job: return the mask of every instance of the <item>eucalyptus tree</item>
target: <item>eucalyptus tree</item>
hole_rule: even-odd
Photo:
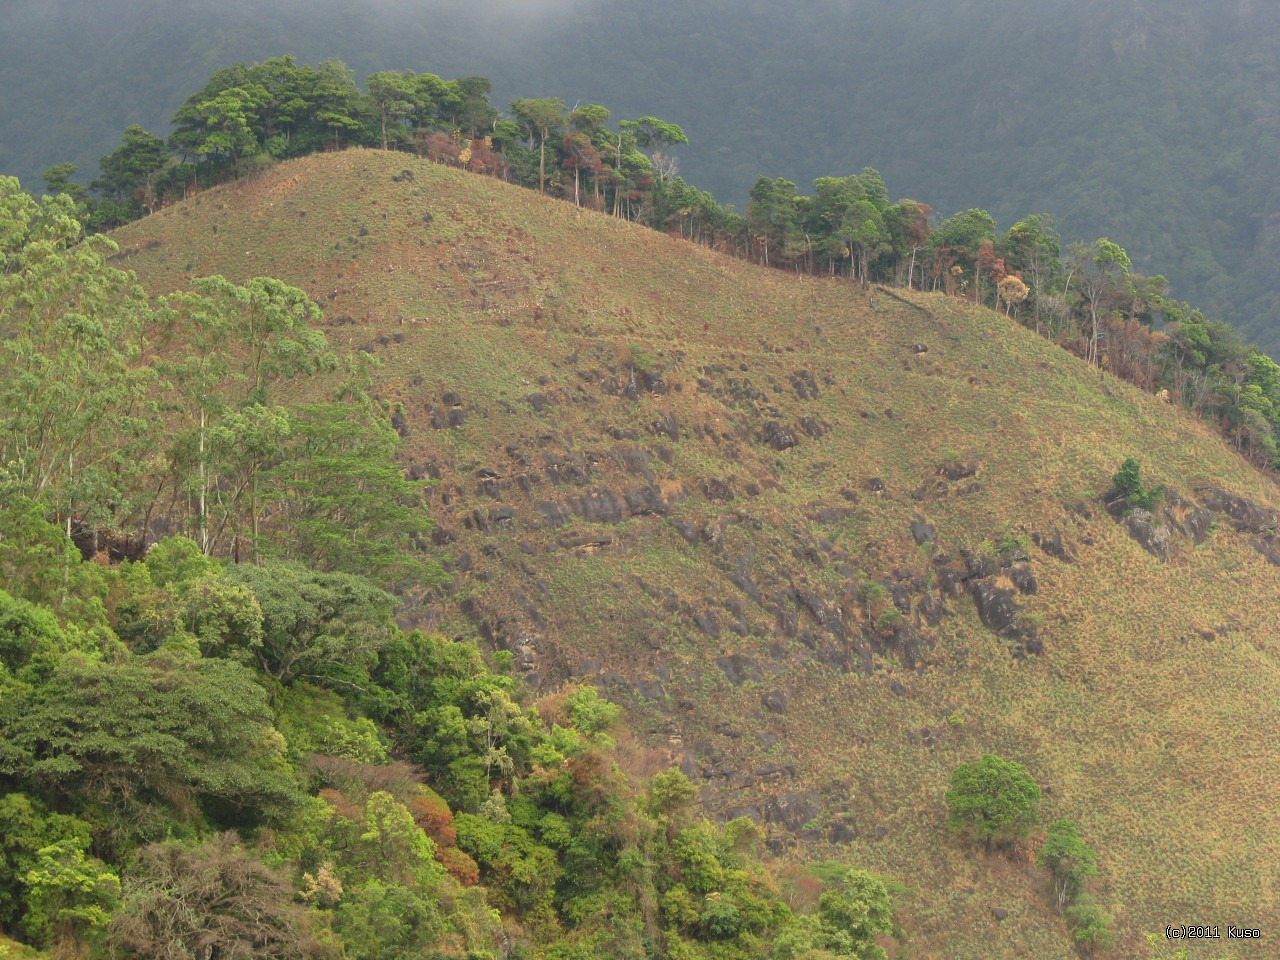
[[[159,365],[169,387],[170,406],[184,427],[174,433],[169,454],[176,478],[189,478],[177,488],[191,491],[198,542],[206,553],[213,551],[226,534],[238,525],[243,506],[248,505],[251,526],[256,529],[258,480],[273,452],[290,434],[288,415],[270,405],[270,386],[335,368],[338,363],[323,334],[313,326],[320,321],[320,310],[301,290],[270,278],[254,278],[241,287],[218,275],[193,281],[191,289],[171,295],[162,301],[164,332],[169,349]],[[211,497],[218,514],[211,519]]]
[[[528,133],[530,150],[536,135],[539,147],[539,192],[545,191],[545,165],[547,141],[554,135],[562,131],[567,121],[565,102],[558,98],[542,98],[538,99],[521,99],[512,102],[511,106],[517,120]]]
[[[21,192],[16,179],[0,178],[0,374],[0,463],[18,480],[20,493],[44,504],[60,517],[68,536],[80,521],[96,527],[119,527],[131,518],[142,494],[136,483],[147,462],[156,427],[148,405],[149,370],[145,335],[153,310],[131,275],[106,264],[118,246],[106,236],[84,237],[75,201],[64,195],[37,201]]]
[[[393,131],[418,108],[419,87],[412,71],[383,71],[369,75],[366,80],[367,93],[378,115],[382,150],[389,149],[389,128]]]
[[[1088,315],[1090,325],[1086,350],[1086,361],[1096,366],[1099,361],[1099,341],[1103,312],[1108,300],[1118,300],[1126,290],[1126,281],[1131,271],[1131,261],[1122,247],[1106,238],[1100,238],[1089,245],[1073,244],[1070,249],[1070,259],[1076,281],[1076,286]]]

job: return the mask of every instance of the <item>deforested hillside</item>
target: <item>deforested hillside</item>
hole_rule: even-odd
[[[212,273],[240,282],[265,274],[302,287],[322,308],[330,343],[376,357],[376,392],[393,406],[408,475],[433,478],[427,509],[436,522],[431,548],[450,572],[446,587],[406,591],[399,619],[509,650],[526,682],[538,691],[586,677],[628,708],[638,763],[676,762],[699,783],[708,815],[757,819],[776,855],[828,856],[873,869],[901,883],[898,919],[910,938],[898,956],[1071,957],[1076,953],[1034,853],[1050,822],[1069,817],[1099,854],[1091,890],[1120,933],[1119,955],[1135,955],[1146,935],[1180,920],[1272,928],[1280,921],[1273,851],[1280,842],[1280,755],[1271,739],[1280,717],[1280,641],[1273,623],[1280,589],[1280,495],[1206,424],[1087,365],[1006,317],[952,298],[775,272],[491,180],[399,154],[354,150],[287,162],[255,178],[213,189],[116,232],[117,260],[157,294]],[[945,796],[953,769],[988,752],[1023,764],[1044,790],[1039,827],[1007,853],[992,853],[948,831]]]

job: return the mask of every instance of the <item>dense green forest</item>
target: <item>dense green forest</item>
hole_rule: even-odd
[[[492,83],[482,76],[451,79],[406,70],[371,74],[362,90],[344,64],[329,59],[314,67],[280,57],[219,70],[175,113],[168,142],[138,126],[129,126],[118,149],[103,157],[91,192],[73,181],[74,165],[64,163],[46,172],[48,190],[77,198],[77,216],[94,230],[115,227],[214,183],[247,175],[281,159],[358,144],[403,150],[514,182],[774,267],[919,289],[944,290],[1003,311],[1103,368],[1216,421],[1237,447],[1263,465],[1275,465],[1280,454],[1280,367],[1262,350],[1246,343],[1233,328],[1170,296],[1166,278],[1138,274],[1125,248],[1106,238],[1066,247],[1049,214],[1032,214],[1000,232],[991,213],[975,207],[940,221],[926,204],[908,199],[893,202],[879,172],[871,168],[847,176],[817,178],[812,196],[802,195],[793,181],[760,177],[753,186],[744,216],[679,177],[676,152],[689,141],[681,126],[650,115],[611,124],[611,110],[595,103],[570,107],[557,98],[514,99],[506,120],[491,102]]]
[[[1274,355],[1280,306],[1270,270],[1277,256],[1275,223],[1280,201],[1268,161],[1280,140],[1280,84],[1272,51],[1280,32],[1280,12],[1271,4],[1182,0],[1161,4],[998,0],[978,5],[921,0],[889,6],[864,0],[817,0],[785,5],[715,1],[634,5],[605,0],[524,3],[272,2],[95,4],[91,12],[79,0],[23,0],[8,11],[0,46],[0,77],[9,107],[0,119],[0,167],[35,188],[42,169],[69,159],[87,174],[129,123],[160,132],[186,96],[220,65],[291,51],[307,63],[339,56],[363,75],[400,68],[492,77],[499,102],[534,92],[573,103],[606,102],[623,117],[652,113],[680,124],[693,141],[679,156],[685,176],[744,211],[751,185],[762,174],[801,182],[870,165],[940,212],[981,206],[1006,225],[1036,211],[1052,211],[1065,238],[1087,242],[1104,234],[1126,248],[1139,271],[1169,277],[1174,295],[1237,327]]]

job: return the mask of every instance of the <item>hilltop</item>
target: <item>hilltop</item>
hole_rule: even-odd
[[[1169,276],[1177,295],[1234,324],[1275,355],[1277,300],[1272,278],[1280,200],[1268,162],[1278,132],[1273,51],[1280,29],[1275,5],[1250,2],[1045,0],[992,4],[984,17],[956,4],[921,0],[902,6],[827,1],[777,5],[713,0],[670,7],[595,0],[392,3],[387,0],[228,0],[214,9],[188,0],[142,5],[114,0],[16,0],[0,42],[0,79],[12,105],[0,117],[0,168],[39,190],[41,170],[73,160],[87,180],[96,176],[97,159],[117,146],[123,127],[136,122],[163,136],[186,94],[198,88],[212,68],[291,52],[307,63],[338,56],[362,76],[389,68],[492,77],[500,101],[526,95],[608,105],[624,117],[653,113],[683,125],[692,143],[680,151],[682,173],[692,182],[744,210],[751,185],[761,174],[804,182],[868,164],[943,213],[980,205],[1006,226],[1034,212],[1051,211],[1068,241],[1108,236],[1129,250],[1139,271]]]
[[[1275,927],[1277,868],[1262,854],[1280,842],[1280,760],[1268,738],[1280,717],[1280,672],[1273,618],[1280,582],[1276,490],[1202,422],[1083,363],[1005,317],[951,298],[783,274],[491,180],[400,154],[353,150],[284,163],[256,178],[215,188],[116,232],[118,264],[134,271],[153,294],[179,288],[192,275],[274,276],[302,287],[322,306],[331,343],[378,357],[378,392],[395,405],[406,471],[436,480],[428,505],[452,578],[444,590],[407,595],[401,619],[510,649],[534,690],[550,690],[569,677],[589,678],[629,709],[637,768],[676,762],[697,779],[708,814],[762,820],[778,854],[796,846],[883,872],[908,888],[898,901],[912,956],[1073,957],[1041,872],[1022,858],[985,857],[946,833],[943,795],[954,767],[987,751],[1023,762],[1046,790],[1044,820],[1070,816],[1100,853],[1099,899],[1118,919],[1127,944],[1179,917]],[[1125,458],[1137,459],[1146,485],[1167,484],[1165,504],[1146,526],[1103,502]]]

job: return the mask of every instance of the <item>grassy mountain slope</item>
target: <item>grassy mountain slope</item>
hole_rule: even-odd
[[[1046,789],[1044,821],[1071,816],[1100,853],[1099,901],[1116,915],[1129,946],[1170,921],[1277,926],[1280,878],[1268,852],[1280,842],[1280,756],[1269,738],[1280,717],[1280,648],[1273,623],[1280,568],[1266,559],[1280,495],[1202,423],[1081,363],[1002,316],[939,296],[873,290],[770,271],[506,185],[399,155],[351,151],[286,163],[257,179],[215,189],[118,232],[119,260],[158,293],[195,274],[274,275],[303,287],[324,307],[331,340],[378,356],[381,395],[403,404],[406,467],[439,478],[429,505],[455,578],[444,596],[412,598],[404,616],[510,647],[534,686],[588,675],[632,707],[637,765],[677,761],[699,774],[709,811],[765,819],[777,851],[796,843],[887,873],[907,886],[901,917],[914,937],[903,956],[1073,957],[1029,847],[1012,858],[986,857],[946,833],[944,794],[953,767],[986,751],[1022,761]],[[1169,510],[1204,540],[1174,532],[1167,562],[1149,554],[1101,502],[1124,457],[1138,458],[1148,482],[1170,484]],[[999,634],[983,624],[966,577],[1022,608]]]

